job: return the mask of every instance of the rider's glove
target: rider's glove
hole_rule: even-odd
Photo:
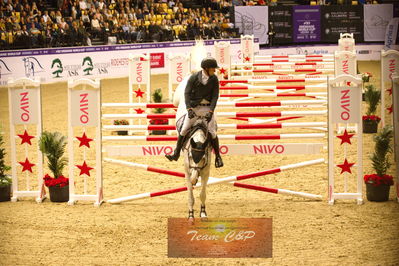
[[[193,109],[189,108],[191,109],[186,110],[188,111],[188,115],[189,119],[191,119],[195,117],[195,111],[194,113]]]
[[[211,111],[209,112],[205,115],[205,118],[208,123],[209,122],[211,121],[213,114],[213,112]]]

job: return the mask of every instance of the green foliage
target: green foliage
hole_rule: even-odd
[[[381,176],[385,175],[387,171],[391,165],[388,159],[388,153],[392,152],[391,141],[393,137],[393,130],[392,126],[385,126],[378,134],[374,136],[375,150],[371,157],[373,167],[377,175]]]
[[[5,164],[5,157],[6,153],[5,152],[5,148],[2,147],[4,143],[3,139],[3,135],[0,134],[0,187],[8,186],[8,185],[12,183],[12,182],[11,178],[6,175],[6,172],[10,170],[12,168]]]
[[[365,96],[365,100],[367,103],[368,104],[367,115],[371,115],[375,114],[377,107],[381,97],[381,91],[376,89],[374,86],[375,85],[368,85],[367,87],[366,85]]]
[[[67,163],[67,159],[62,157],[63,156],[67,142],[66,137],[62,135],[58,132],[50,132],[44,131],[41,136],[39,140],[39,147],[42,153],[47,157],[48,163],[48,167],[53,174],[55,179],[62,175],[62,172]]]
[[[155,91],[152,95],[153,102],[157,103],[161,103],[163,102],[163,98],[162,89],[160,88],[156,89]],[[154,111],[154,113],[162,113],[166,111],[166,109],[164,108],[155,108]]]

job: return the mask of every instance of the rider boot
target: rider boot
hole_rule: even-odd
[[[217,135],[216,138],[212,139],[211,142],[212,147],[214,150],[216,158],[215,159],[215,167],[218,168],[222,167],[223,166],[223,162],[220,154],[219,145],[219,141]]]
[[[178,138],[177,142],[176,147],[172,155],[166,154],[165,156],[168,160],[173,161],[173,160],[176,161],[178,160],[180,156],[180,152],[182,148],[183,144],[184,136],[178,135]]]

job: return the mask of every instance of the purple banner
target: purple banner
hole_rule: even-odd
[[[293,22],[294,42],[321,42],[321,11],[320,6],[293,6]]]

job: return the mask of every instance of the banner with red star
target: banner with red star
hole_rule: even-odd
[[[348,134],[347,130],[345,128],[345,130],[343,134],[343,135],[338,136],[338,134],[336,137],[341,139],[341,145],[345,143],[352,144],[350,139],[356,134]]]
[[[76,168],[77,166],[80,170],[80,174],[78,175],[82,175],[85,174],[89,176],[90,176],[90,170],[95,169],[93,168],[88,166],[85,161],[84,161],[82,165],[76,165]]]
[[[245,62],[250,62],[250,57],[246,56],[247,57],[244,57]]]
[[[84,146],[88,147],[89,149],[90,147],[90,143],[88,143],[94,140],[92,139],[87,137],[85,133],[85,131],[82,136],[83,137],[76,137],[80,142],[80,143],[79,147]]]
[[[32,174],[32,167],[36,165],[32,163],[30,163],[30,162],[27,157],[25,160],[25,162],[19,162],[19,164],[23,167],[22,172],[27,171],[31,172]]]
[[[133,109],[135,110],[137,114],[141,114],[145,112],[146,111],[140,108],[137,109]]]
[[[341,168],[341,173],[339,174],[343,174],[345,172],[352,173],[350,168],[356,163],[349,163],[345,157],[345,160],[343,164],[338,164],[337,167]]]
[[[392,114],[393,112],[393,105],[391,105],[391,106],[387,108],[389,114]]]
[[[26,129],[24,132],[24,134],[18,134],[18,135],[21,139],[21,143],[20,143],[21,145],[25,143],[30,144],[28,145],[32,145],[31,143],[31,139],[34,138],[35,138],[35,137],[28,134]]]
[[[143,94],[146,92],[142,91],[141,91],[140,87],[138,90],[134,91],[136,93],[136,97],[143,97]]]

